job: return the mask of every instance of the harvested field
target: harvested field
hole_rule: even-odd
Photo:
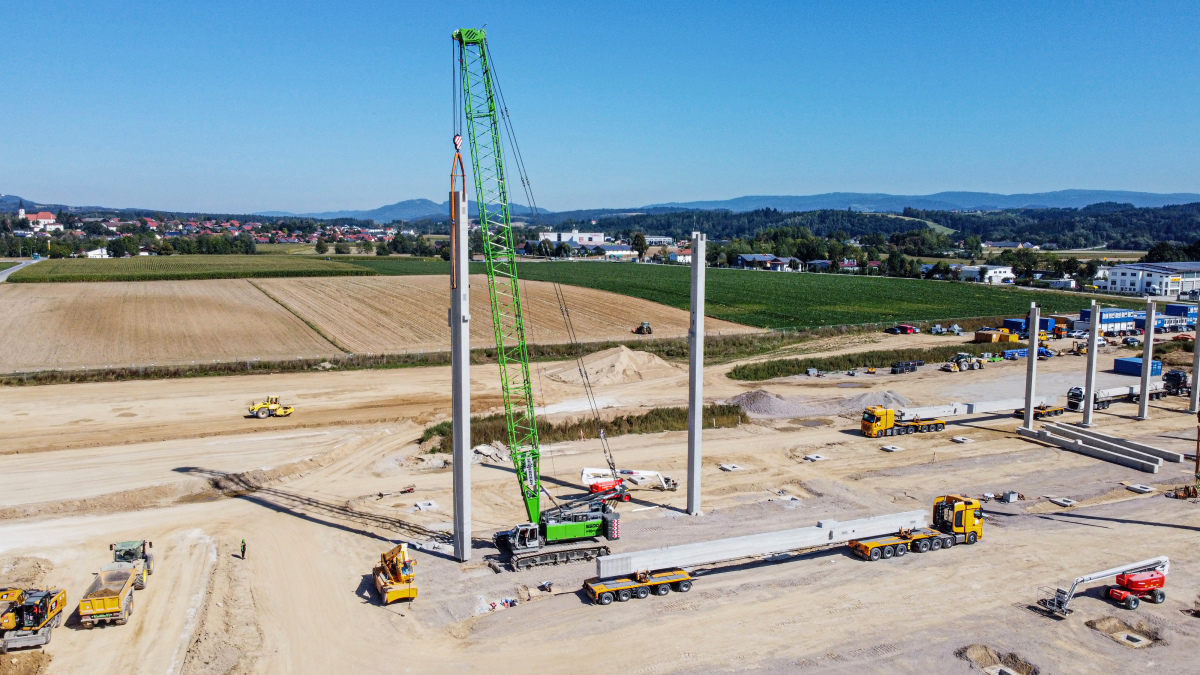
[[[242,279],[177,282],[87,284],[0,284],[0,372],[50,368],[94,367],[181,363],[217,359],[318,357],[341,353],[301,321]]]
[[[259,287],[331,338],[335,343],[354,353],[382,353],[447,350],[450,338],[446,315],[449,308],[448,276],[414,276],[322,279],[282,279],[254,281]],[[643,321],[650,321],[655,331],[652,338],[686,337],[690,320],[688,312],[648,301],[579,287],[563,287],[577,335],[581,341],[637,340],[630,330]],[[543,344],[563,344],[569,342],[551,283],[522,281],[522,299],[528,320],[528,340]],[[482,348],[494,346],[486,281],[483,275],[471,275],[472,347]],[[710,318],[705,325],[709,334],[749,333],[758,330]]]

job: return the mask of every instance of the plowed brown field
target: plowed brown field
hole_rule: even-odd
[[[294,278],[257,280],[253,282],[346,348],[357,353],[388,353],[448,349],[450,333],[446,318],[449,307],[448,276],[405,276],[397,277]],[[577,337],[583,341],[622,340],[637,339],[629,330],[644,321],[651,322],[655,338],[686,337],[690,319],[688,312],[645,300],[573,286],[563,287]],[[555,345],[569,342],[551,283],[527,281],[521,283],[522,300],[529,323],[529,341]],[[483,275],[471,276],[472,347],[494,346],[486,279]],[[760,330],[712,318],[706,320],[706,333],[721,333],[754,332]]]
[[[92,367],[189,363],[196,360],[311,357],[340,354],[336,348],[245,280],[35,284],[0,284],[0,373],[43,368]]]

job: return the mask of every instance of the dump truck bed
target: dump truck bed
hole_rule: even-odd
[[[113,621],[123,623],[131,610],[132,595],[136,580],[143,574],[144,567],[140,561],[133,563],[113,563],[102,568],[82,596],[79,606],[79,616],[84,625],[89,627],[97,621]]]

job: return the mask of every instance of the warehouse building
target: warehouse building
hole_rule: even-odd
[[[1117,265],[1108,270],[1107,279],[1094,281],[1101,290],[1159,296],[1176,296],[1200,289],[1200,262],[1180,262],[1178,263],[1144,263]]]

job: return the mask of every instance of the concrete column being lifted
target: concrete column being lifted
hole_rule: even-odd
[[[1086,361],[1086,372],[1083,415],[1081,426],[1086,427],[1092,426],[1095,388],[1095,379],[1098,355],[1097,354],[1098,336],[1100,327],[1099,307],[1096,301],[1092,299],[1091,304],[1090,326],[1088,335]]]
[[[1027,378],[1026,383],[1023,428],[1031,430],[1034,417],[1036,367],[1038,358],[1040,315],[1040,310],[1036,302],[1032,302],[1028,317],[1027,326],[1028,341],[1027,360]]]
[[[451,218],[451,306],[449,315],[452,343],[452,442],[454,557],[460,561],[470,560],[472,547],[471,493],[470,470],[471,465],[469,364],[470,360],[469,268],[468,207],[464,185],[464,192],[450,192]]]
[[[1139,399],[1139,412],[1135,419],[1142,420],[1148,419],[1148,404],[1149,398],[1148,394],[1153,354],[1153,340],[1155,324],[1155,304],[1153,300],[1147,300],[1144,338],[1143,343],[1142,368]]]
[[[691,299],[691,318],[689,334],[689,398],[688,433],[687,514],[692,515],[701,515],[701,478],[703,397],[704,336],[706,235],[695,231],[692,240]]]

